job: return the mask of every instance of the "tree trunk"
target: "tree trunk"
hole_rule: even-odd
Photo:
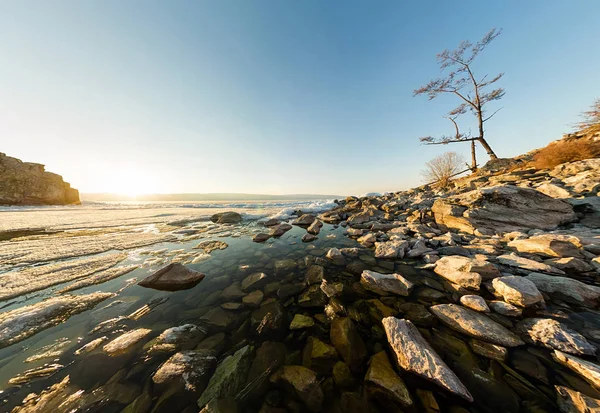
[[[481,107],[479,107],[478,110],[477,114],[479,127],[479,136],[478,140],[484,148],[489,156],[491,160],[493,160],[498,159],[496,155],[490,146],[487,142],[484,137],[484,134],[483,115]]]
[[[476,155],[475,142],[473,139],[471,142],[471,157],[472,161],[471,166],[471,170],[472,172],[476,172],[477,170],[477,164]]]

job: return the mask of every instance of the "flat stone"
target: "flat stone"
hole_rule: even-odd
[[[143,287],[159,290],[172,291],[178,291],[192,288],[204,279],[205,275],[197,271],[192,270],[181,264],[177,263],[172,263],[140,281],[138,284]]]
[[[400,259],[404,258],[406,252],[409,246],[408,241],[402,240],[391,240],[393,241],[381,242],[375,242],[375,258],[394,259],[398,258]]]
[[[560,411],[566,413],[595,413],[600,411],[600,400],[592,398],[581,393],[565,387],[556,385],[555,387],[558,396],[557,400]]]
[[[242,291],[240,282],[236,281],[227,287],[223,290],[220,296],[222,300],[229,301],[233,301],[241,298],[247,295]]]
[[[523,320],[517,324],[515,330],[520,333],[524,340],[528,343],[562,351],[568,353],[579,355],[594,355],[597,349],[592,345],[580,334],[570,329],[557,321],[552,319],[536,318],[530,318]]]
[[[103,351],[111,356],[118,356],[126,353],[134,348],[153,331],[151,329],[140,328],[124,333],[118,337],[107,344],[103,346]]]
[[[495,278],[501,275],[499,270],[491,263],[484,260],[460,256],[445,256],[438,260],[435,264],[434,272],[449,281],[462,287],[479,290],[482,280]]]
[[[429,310],[447,326],[459,332],[472,337],[495,344],[508,347],[515,347],[524,344],[520,338],[499,324],[482,314],[455,304],[441,304],[430,307]]]
[[[242,218],[240,214],[236,212],[231,211],[221,212],[222,213],[213,214],[210,218],[212,222],[222,224],[236,224],[241,222]]]
[[[488,358],[496,360],[501,362],[505,362],[507,358],[508,354],[508,350],[504,347],[471,338],[469,342],[471,348],[475,353]]]
[[[413,402],[407,389],[403,381],[394,370],[384,350],[372,356],[368,369],[364,379],[366,388],[370,398],[377,400],[381,398],[385,401],[402,406],[411,406]]]
[[[546,257],[555,258],[570,257],[583,258],[580,240],[573,236],[554,234],[541,234],[525,239],[520,239],[509,242],[508,246],[516,249],[518,252],[536,254]]]
[[[310,234],[306,233],[308,234],[304,234],[301,239],[303,243],[304,242],[311,242],[317,239],[318,239],[318,237],[314,235]]]
[[[554,350],[553,359],[564,366],[567,367],[576,373],[595,388],[600,390],[600,365],[591,362],[562,352],[558,350]]]
[[[517,276],[505,276],[496,278],[492,281],[493,293],[501,298],[508,303],[523,307],[529,307],[544,302],[542,295],[533,282],[525,277]]]
[[[473,398],[467,389],[458,378],[443,361],[426,340],[422,336],[419,331],[410,321],[393,317],[388,317],[381,320],[387,336],[388,342],[396,358],[396,361],[401,368],[409,372],[413,373],[433,382],[452,393],[472,402]]]
[[[512,304],[503,301],[497,300],[493,300],[488,302],[488,306],[495,312],[504,316],[511,317],[520,317],[522,314],[522,309]]]
[[[387,295],[394,294],[404,296],[408,296],[412,290],[413,284],[401,275],[399,274],[383,274],[373,271],[366,270],[362,272],[360,282],[363,287],[380,295]]]
[[[257,233],[252,237],[253,242],[261,243],[266,241],[271,238],[272,235],[271,234],[263,233]],[[275,236],[275,233],[272,234]]]
[[[506,254],[497,257],[498,261],[502,264],[511,267],[515,268],[521,271],[526,274],[533,272],[539,272],[558,275],[565,275],[564,271],[546,264],[542,263],[513,254]]]
[[[525,278],[535,284],[538,290],[543,292],[549,295],[571,303],[589,306],[595,306],[598,302],[600,298],[600,287],[589,285],[577,280],[567,277],[555,276],[538,273],[531,273]]]
[[[480,312],[488,313],[490,310],[485,300],[481,297],[477,295],[463,295],[460,299],[460,303],[464,306],[473,310]]]

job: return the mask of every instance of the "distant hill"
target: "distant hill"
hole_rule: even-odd
[[[229,193],[195,193],[173,194],[153,194],[139,195],[135,197],[115,194],[103,193],[87,193],[81,194],[82,201],[112,202],[117,201],[138,201],[173,202],[212,201],[218,202],[227,201],[275,201],[298,200],[338,199],[343,197],[339,195],[305,194],[289,194],[283,195],[261,194]]]

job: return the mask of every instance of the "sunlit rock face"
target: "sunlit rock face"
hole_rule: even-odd
[[[69,183],[63,181],[60,175],[45,171],[44,165],[25,162],[0,153],[0,205],[55,205],[76,204],[80,203],[78,190],[70,187]]]

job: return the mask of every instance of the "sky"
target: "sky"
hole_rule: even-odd
[[[492,108],[503,108],[486,126],[487,138],[499,157],[511,157],[544,145],[570,131],[580,115],[600,94],[600,55],[597,26],[600,4],[598,0],[458,1],[247,0],[192,0],[188,1],[86,0],[0,0],[0,151],[25,161],[42,163],[84,193],[192,193],[229,192],[281,194],[312,193],[345,195],[406,189],[423,183],[420,173],[426,161],[450,149],[469,157],[469,145],[422,146],[419,136],[450,134],[452,125],[443,116],[458,103],[452,96],[429,101],[423,96],[413,97],[413,90],[441,74],[434,56],[443,49],[456,47],[464,39],[476,41],[494,26],[504,31],[474,62],[475,75],[506,73],[498,84],[506,89],[506,96]],[[462,129],[476,128],[471,117],[464,117]],[[480,162],[487,161],[485,152],[479,151]]]

